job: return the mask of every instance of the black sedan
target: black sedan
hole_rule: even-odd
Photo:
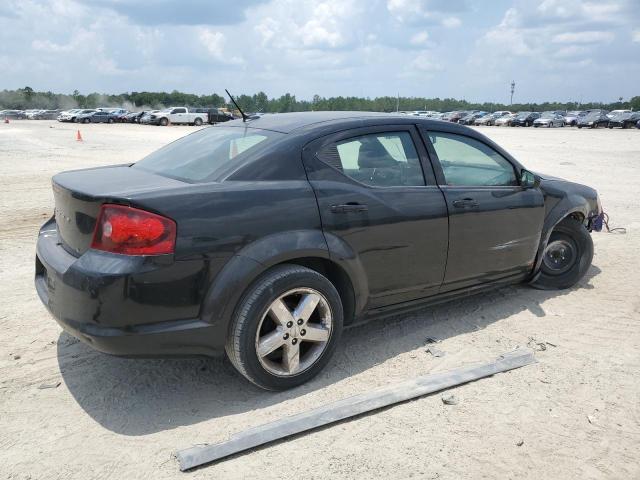
[[[544,289],[564,289],[575,285],[589,269],[594,251],[590,232],[601,228],[603,211],[594,188],[530,172],[504,149],[471,128],[419,117],[355,112],[307,112],[264,116],[244,122],[236,120],[197,131],[162,148],[136,163],[59,173],[52,179],[56,214],[42,226],[37,243],[35,283],[39,297],[66,331],[98,350],[116,355],[139,356],[200,354],[213,355],[225,351],[236,369],[253,383],[267,389],[287,389],[309,380],[326,365],[340,338],[343,328],[360,321],[509,284],[527,282]]]
[[[606,115],[608,111],[602,110],[592,110],[583,116],[578,118],[576,124],[578,128],[595,128],[604,127],[608,126],[610,118]]]
[[[626,113],[621,113],[609,119],[608,126],[610,128],[621,128],[625,129],[629,128],[633,128],[640,119],[640,112],[624,112]]]
[[[541,117],[541,112],[519,112],[513,120],[511,121],[510,125],[513,127],[517,126],[524,127],[529,127],[533,125],[534,121]]]

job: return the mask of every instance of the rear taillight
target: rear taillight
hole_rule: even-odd
[[[104,204],[100,211],[94,233],[91,248],[116,253],[130,255],[157,255],[174,253],[176,236],[176,225],[174,221],[165,217],[139,209],[120,205]]]

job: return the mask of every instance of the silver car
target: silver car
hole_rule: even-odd
[[[543,112],[542,115],[533,122],[533,127],[563,127],[565,122],[564,118],[561,114],[554,112]]]
[[[500,117],[495,120],[494,123],[495,126],[510,126],[512,121],[517,115],[516,113],[512,113]]]

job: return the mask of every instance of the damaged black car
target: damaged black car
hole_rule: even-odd
[[[122,356],[213,355],[225,352],[238,371],[256,385],[273,390],[290,388],[308,381],[328,363],[345,327],[370,318],[397,313],[503,285],[525,282],[542,289],[566,289],[580,281],[589,268],[594,254],[590,232],[602,228],[603,211],[594,188],[529,171],[501,147],[471,128],[421,117],[357,112],[306,112],[263,116],[206,128],[173,142],[136,163],[59,173],[52,179],[56,213],[40,229],[35,260],[35,285],[40,298],[63,329],[99,351]]]

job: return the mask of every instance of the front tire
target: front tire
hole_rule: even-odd
[[[169,122],[168,123],[168,119],[163,117],[163,118],[160,119],[159,124],[162,126],[167,126]]]
[[[282,265],[273,268],[257,279],[245,293],[236,307],[225,346],[226,353],[234,366],[243,376],[256,385],[267,390],[284,390],[303,384],[319,373],[332,356],[341,335],[343,324],[343,311],[340,296],[331,282],[318,272],[298,265]]]
[[[591,236],[583,224],[578,220],[571,218],[566,218],[555,227],[550,236],[544,251],[540,274],[533,284],[536,288],[545,289],[566,289],[575,285],[587,272],[592,262],[594,250]]]

